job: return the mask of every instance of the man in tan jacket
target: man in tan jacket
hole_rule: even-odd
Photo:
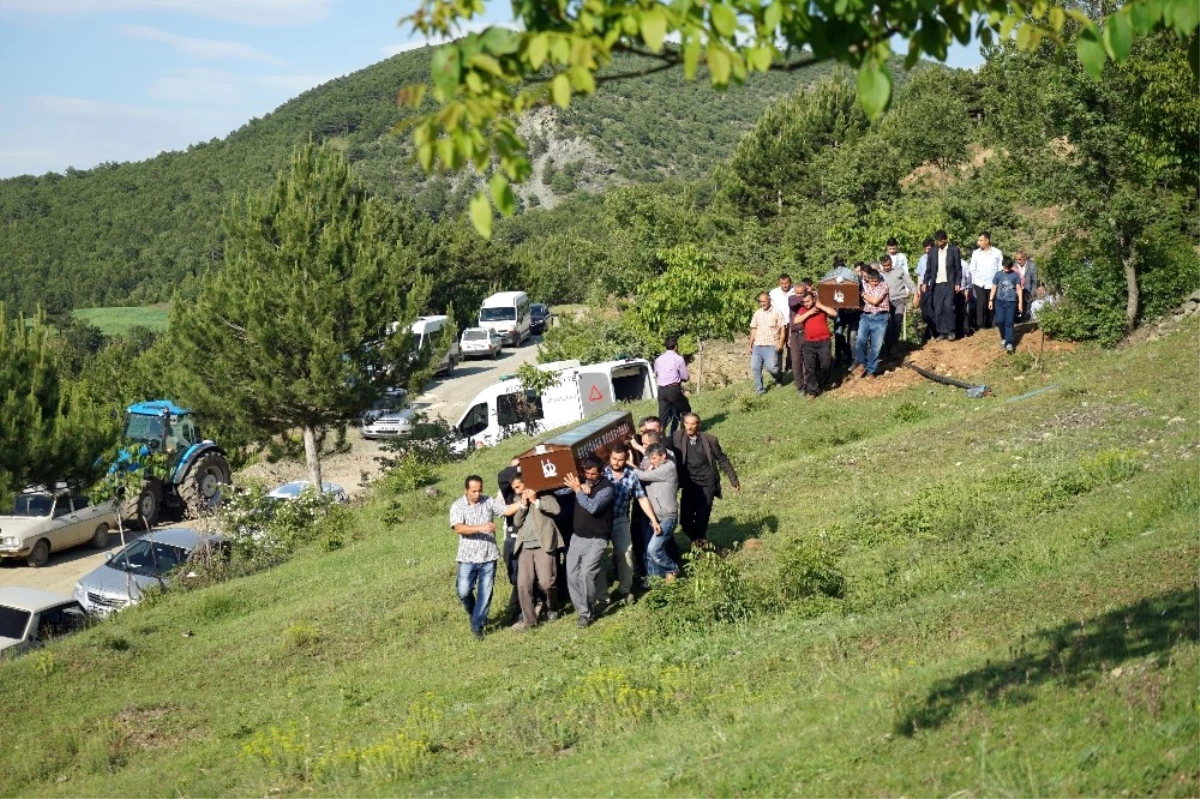
[[[555,620],[558,616],[556,552],[564,546],[563,540],[554,518],[560,511],[558,500],[550,493],[540,495],[526,487],[521,477],[513,477],[511,486],[517,498],[518,507],[513,517],[515,533],[514,551],[517,557],[517,589],[523,620],[515,629],[526,630],[538,623],[534,600],[535,581],[547,597],[546,605],[548,620]]]

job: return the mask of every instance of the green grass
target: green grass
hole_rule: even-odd
[[[158,332],[166,330],[169,318],[170,306],[164,303],[150,306],[138,307],[105,307],[75,310],[75,315],[97,326],[105,336],[120,335],[126,333],[135,326],[142,326]]]
[[[1200,508],[1197,322],[1171,337],[1137,348],[1050,357],[1044,374],[1000,365],[985,378],[1000,396],[980,401],[929,383],[880,399],[802,401],[790,391],[771,391],[762,403],[740,403],[745,386],[704,393],[694,401],[743,475],[743,491],[718,503],[712,537],[732,554],[697,562],[693,575],[580,633],[570,617],[522,636],[499,628],[476,644],[453,591],[454,539],[443,519],[466,471],[492,476],[524,442],[480,454],[440,475],[438,498],[378,491],[353,517],[346,546],[329,553],[313,545],[279,568],[200,591],[176,594],[0,667],[0,789],[8,795],[903,795],[1070,795],[1195,796],[1200,787],[1197,520]],[[1052,383],[1058,388],[1011,405],[1003,399]],[[501,579],[494,612],[508,595]]]

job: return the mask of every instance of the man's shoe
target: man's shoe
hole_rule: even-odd
[[[952,342],[956,340],[956,335],[952,333],[947,335],[947,340]]]
[[[583,616],[579,616],[577,620],[577,628],[586,628],[590,625],[591,621],[588,617]]]
[[[519,619],[509,627],[510,629],[516,631],[525,631],[530,626],[526,624],[523,619]]]
[[[1008,344],[1004,346],[1007,353],[1011,354],[1014,352],[1014,348],[1012,344]]]
[[[478,640],[483,640],[485,636],[482,629],[473,629],[472,632],[474,637]]]
[[[547,621],[556,621],[560,615],[558,611],[547,611],[546,615]]]

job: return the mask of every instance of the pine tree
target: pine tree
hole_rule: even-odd
[[[31,321],[22,316],[8,320],[4,306],[0,303],[0,494],[6,495],[30,484],[52,485],[61,480],[77,486],[86,486],[95,479],[101,466],[100,457],[116,438],[115,423],[98,404],[87,401],[81,392],[63,376],[51,342],[50,329],[41,312]]]
[[[194,303],[175,302],[169,335],[186,402],[222,427],[239,427],[260,443],[301,432],[311,480],[321,485],[320,448],[329,429],[342,430],[390,386],[407,384],[426,368],[425,361],[412,359],[409,327],[428,298],[428,283],[421,275],[417,256],[406,240],[407,231],[393,208],[368,196],[338,151],[310,144],[295,150],[288,171],[280,174],[273,190],[235,202],[225,221],[225,267],[207,276]]]

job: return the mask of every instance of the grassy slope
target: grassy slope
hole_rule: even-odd
[[[454,540],[442,521],[464,467],[444,475],[441,499],[378,496],[358,517],[358,540],[331,554],[310,548],[279,569],[144,608],[0,668],[5,691],[0,699],[0,787],[21,795],[316,794],[581,795],[1093,794],[1195,795],[1200,786],[1197,709],[1198,418],[1197,322],[1176,335],[1130,351],[1083,350],[1018,383],[1004,365],[987,380],[1009,395],[1053,381],[1059,388],[1013,405],[925,385],[878,400],[800,402],[791,391],[773,392],[762,406],[744,410],[734,388],[705,394],[696,402],[743,472],[745,490],[717,507],[714,539],[725,544],[760,534],[765,547],[730,557],[748,591],[778,597],[797,572],[794,544],[835,550],[848,587],[843,601],[775,602],[737,622],[706,622],[689,598],[724,597],[730,616],[752,607],[728,600],[741,583],[726,569],[724,594],[708,579],[691,579],[578,635],[570,618],[520,638],[505,630],[474,644],[452,591]],[[492,478],[508,449],[479,455],[468,466]]]
[[[135,307],[108,307],[81,309],[75,312],[76,316],[83,318],[95,325],[106,335],[120,335],[137,326],[143,326],[155,331],[165,331],[168,325],[170,309],[168,303],[159,305]]]

